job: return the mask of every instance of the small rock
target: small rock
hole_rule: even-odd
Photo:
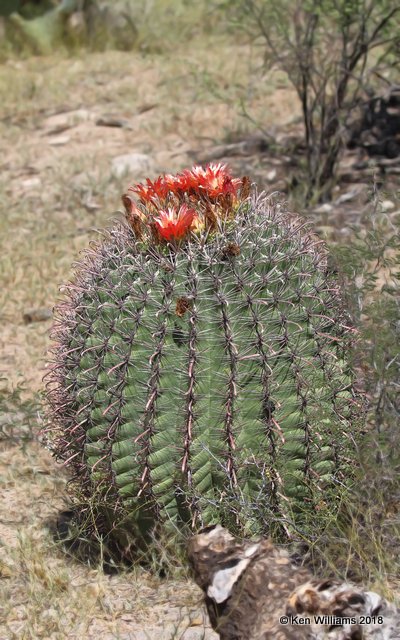
[[[149,155],[138,153],[134,153],[130,154],[127,154],[115,157],[112,161],[112,172],[115,177],[121,177],[128,173],[133,174],[145,174],[153,171],[153,162]]]
[[[28,324],[36,322],[46,321],[52,318],[52,310],[46,307],[42,308],[33,309],[29,310],[23,314],[23,320],[25,324]]]
[[[328,203],[325,203],[314,209],[314,212],[319,214],[324,213],[330,213],[333,211],[333,207],[332,205]]]
[[[91,120],[95,118],[95,115],[88,110],[82,108],[55,114],[46,118],[43,123],[44,128],[48,129],[53,130],[57,128],[67,128],[79,123],[79,122]]]
[[[48,141],[48,144],[52,146],[61,146],[66,144],[70,141],[70,137],[68,136],[57,136]]]
[[[339,205],[348,202],[352,200],[358,196],[362,190],[359,186],[356,186],[355,188],[348,191],[342,194],[336,199],[334,203],[335,205]]]
[[[33,177],[24,180],[21,182],[21,186],[24,190],[28,190],[36,188],[41,186],[41,181],[39,177]]]
[[[266,173],[266,178],[269,182],[273,182],[275,179],[277,175],[277,173],[276,169],[273,169]]]
[[[383,200],[381,203],[381,208],[383,212],[388,212],[393,210],[394,208],[395,210],[395,203],[390,200]]]

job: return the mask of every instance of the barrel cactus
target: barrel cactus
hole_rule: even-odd
[[[271,522],[304,524],[327,506],[331,510],[354,465],[354,438],[358,405],[347,354],[352,335],[341,301],[338,285],[328,271],[325,248],[300,218],[285,212],[283,206],[251,188],[248,178],[233,178],[224,165],[208,165],[133,186],[123,198],[128,223],[116,223],[83,257],[63,299],[56,308],[54,358],[48,377],[48,395],[51,421],[50,445],[55,455],[73,470],[71,485],[82,510],[103,514],[101,527],[145,532],[157,525],[177,532],[218,522],[248,533],[266,532]]]

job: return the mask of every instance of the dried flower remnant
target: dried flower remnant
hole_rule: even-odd
[[[125,212],[126,218],[133,230],[136,238],[141,239],[143,238],[144,229],[146,220],[146,217],[142,210],[138,207],[133,199],[128,195],[124,194],[122,198],[123,203],[125,208]]]
[[[175,312],[178,317],[183,317],[188,310],[192,307],[192,301],[188,298],[186,296],[182,296],[178,300],[177,299]]]
[[[228,258],[235,257],[239,255],[240,255],[240,248],[238,244],[233,242],[230,242],[222,249],[221,253],[224,258]]]

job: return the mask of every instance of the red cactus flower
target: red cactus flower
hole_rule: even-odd
[[[146,181],[146,186],[140,183],[129,188],[129,190],[134,192],[138,197],[140,201],[144,204],[153,203],[159,199],[164,200],[169,192],[170,190],[168,185],[162,176],[159,176],[154,182],[147,178]]]
[[[175,175],[169,174],[159,177],[154,181],[147,179],[145,185],[140,183],[128,189],[135,193],[143,204],[156,204],[156,202],[165,200],[169,194],[180,196],[186,194],[194,196],[204,195],[210,198],[214,199],[220,196],[226,196],[230,194],[236,196],[239,188],[242,184],[242,180],[238,178],[232,178],[225,165],[220,163],[216,164],[211,163],[205,169],[201,166],[194,166],[191,170],[187,169]]]
[[[129,187],[128,191],[133,191],[138,197],[141,202],[145,204],[151,202],[154,197],[154,191],[151,185],[144,185],[139,183],[139,184]]]
[[[179,194],[185,191],[184,184],[183,186],[182,181],[181,174],[175,174],[177,175],[169,174],[164,174],[164,183],[169,191],[171,193],[175,194]]]
[[[171,190],[165,176],[160,176],[152,183],[148,179],[148,183],[153,185],[152,186],[155,196],[161,200],[165,199],[170,191]]]
[[[178,211],[171,207],[166,210],[159,210],[159,217],[154,219],[157,230],[161,237],[168,241],[174,239],[182,239],[190,229],[190,228],[196,217],[196,212],[185,204],[182,204]]]
[[[218,219],[234,217],[236,204],[247,197],[250,183],[247,178],[233,178],[224,163],[212,163],[205,167],[197,165],[190,169],[186,169],[179,173],[162,175],[153,181],[147,178],[145,184],[140,183],[130,187],[128,191],[133,191],[145,212],[141,211],[128,193],[123,198],[128,220],[137,238],[142,238],[147,230],[156,242],[183,238],[190,230],[200,234],[203,230],[214,231],[218,225]]]
[[[198,166],[194,166],[190,171],[184,172],[188,185],[199,192],[211,198],[216,198],[219,196],[225,196],[229,194],[236,195],[238,190],[242,183],[242,179],[232,178],[227,169],[226,165],[220,163],[216,164],[211,163],[205,168]]]

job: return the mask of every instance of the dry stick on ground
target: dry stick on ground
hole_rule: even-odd
[[[213,628],[219,633],[222,640],[391,640],[400,639],[400,614],[395,607],[377,594],[351,584],[330,579],[316,580],[307,569],[294,566],[286,552],[278,548],[269,540],[239,542],[225,529],[218,525],[204,530],[189,541],[188,553],[195,580],[204,592],[206,604]],[[317,616],[326,616],[326,624],[319,624]],[[304,627],[299,619],[308,619]],[[346,623],[345,618],[354,619]]]

